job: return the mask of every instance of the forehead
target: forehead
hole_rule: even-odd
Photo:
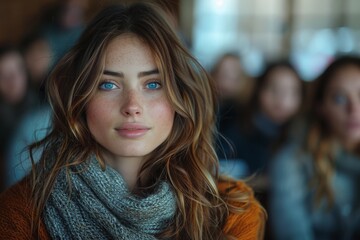
[[[16,61],[20,62],[21,61],[21,57],[20,53],[16,52],[9,52],[7,53],[6,53],[0,56],[0,62],[5,62],[12,61],[16,62]]]
[[[277,67],[270,71],[264,83],[267,85],[271,84],[272,85],[278,85],[291,86],[295,85],[298,86],[301,84],[301,80],[298,77],[294,72],[294,71],[286,67],[285,67],[279,66],[281,67]]]
[[[0,59],[0,73],[12,71],[23,71],[23,60],[20,54],[18,53],[11,53],[5,55],[1,58]]]
[[[128,33],[119,36],[111,40],[105,51],[105,65],[110,65],[120,63],[134,64],[132,63],[153,64],[154,62],[154,57],[152,52],[150,48],[146,42],[142,39],[134,34]]]
[[[348,92],[355,91],[359,91],[360,87],[360,68],[353,66],[349,65],[336,72],[330,80],[328,87],[328,90],[331,91],[340,89],[344,91],[350,91]]]

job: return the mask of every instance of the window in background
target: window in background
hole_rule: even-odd
[[[192,43],[193,53],[206,68],[210,68],[219,55],[229,51],[237,53],[242,57],[244,67],[249,75],[256,76],[262,69],[264,61],[279,58],[289,57],[298,69],[305,80],[312,81],[337,54],[360,53],[360,1],[356,0],[265,0],[194,0]]]
[[[304,80],[310,81],[316,78],[333,59],[336,55],[349,54],[356,54],[360,52],[360,46],[358,43],[360,39],[359,28],[360,30],[360,1],[354,0],[322,0],[318,1],[306,0],[296,0],[293,9],[294,20],[291,44],[292,48],[290,54],[292,59],[299,70]]]
[[[218,56],[226,52],[235,52],[242,56],[244,68],[251,75],[255,75],[261,70],[264,58],[264,54],[273,55],[281,52],[282,43],[280,38],[283,36],[278,32],[283,32],[284,7],[283,0],[269,0],[265,1],[259,0],[195,0],[194,9],[193,42],[193,51],[200,61],[206,67],[210,67]]]
[[[194,53],[205,66],[211,65],[215,58],[224,51],[230,51],[239,50],[238,46],[241,41],[238,26],[240,2],[237,0],[196,0],[194,13],[195,12],[193,36],[193,49]]]

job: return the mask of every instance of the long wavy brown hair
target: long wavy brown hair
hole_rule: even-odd
[[[131,33],[142,39],[152,50],[167,93],[168,98],[176,112],[172,131],[168,138],[152,153],[142,167],[139,178],[145,172],[152,172],[150,185],[162,180],[168,180],[176,193],[178,209],[174,223],[158,237],[178,239],[219,239],[223,237],[222,229],[230,212],[241,212],[243,208],[237,208],[226,202],[235,199],[245,207],[250,197],[248,193],[239,193],[227,197],[225,201],[218,191],[217,184],[220,179],[218,175],[218,161],[213,146],[213,142],[216,101],[212,84],[206,72],[181,44],[175,33],[166,21],[166,16],[157,6],[147,3],[137,3],[130,5],[119,5],[108,7],[98,14],[85,30],[77,43],[57,65],[49,77],[46,87],[48,96],[53,112],[52,129],[44,139],[30,146],[30,153],[40,148],[43,152],[39,162],[35,164],[32,155],[33,167],[31,172],[34,222],[33,233],[37,234],[41,220],[41,215],[59,171],[65,167],[69,172],[70,167],[88,161],[90,154],[95,154],[101,166],[105,169],[105,163],[101,153],[101,148],[91,135],[86,122],[85,109],[98,87],[101,75],[104,69],[104,54],[109,43],[115,38],[123,34]]]
[[[334,172],[334,161],[335,137],[333,136],[333,132],[324,116],[319,109],[320,109],[324,101],[325,95],[326,92],[335,75],[340,71],[349,66],[353,66],[360,69],[360,57],[354,56],[343,56],[335,59],[316,80],[314,87],[313,93],[312,107],[310,111],[309,132],[306,141],[306,148],[311,154],[314,160],[313,162],[314,168],[314,175],[311,184],[315,189],[315,202],[317,206],[324,197],[328,202],[330,207],[333,204],[334,198],[331,182],[331,178]],[[359,155],[360,151],[359,146],[356,150]]]

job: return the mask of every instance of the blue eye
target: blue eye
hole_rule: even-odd
[[[158,89],[162,86],[157,82],[150,82],[146,84],[146,87],[149,89]]]
[[[108,82],[104,82],[100,84],[99,87],[100,89],[105,90],[109,90],[116,89],[117,87],[114,83]]]
[[[348,100],[346,96],[341,94],[338,94],[334,96],[333,99],[334,103],[339,105],[343,105],[347,104]]]

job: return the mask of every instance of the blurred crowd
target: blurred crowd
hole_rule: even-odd
[[[244,179],[254,188],[256,196],[268,212],[268,223],[266,227],[266,239],[297,239],[301,240],[360,239],[360,167],[360,57],[353,55],[337,56],[317,78],[307,82],[303,81],[294,65],[287,59],[270,60],[259,76],[250,77],[242,67],[242,61],[246,56],[226,52],[222,55],[209,71],[216,86],[219,102],[217,121],[216,151],[220,160],[220,171],[235,178]],[[77,40],[85,24],[83,16],[84,6],[69,0],[47,14],[56,17],[56,21],[46,21],[48,16],[44,16],[45,21],[24,38],[20,46],[5,45],[0,47],[0,156],[2,168],[1,190],[21,179],[29,170],[30,164],[26,147],[31,143],[44,137],[51,123],[50,107],[46,100],[44,82],[51,69],[56,63]]]
[[[76,41],[80,35],[85,24],[84,17],[84,13],[86,6],[85,1],[81,0],[67,0],[59,3],[44,11],[44,16],[41,17],[41,22],[27,33],[19,44],[15,46],[11,44],[1,44],[0,49],[0,149],[1,168],[0,191],[11,185],[20,179],[28,172],[31,165],[28,158],[27,145],[44,137],[50,125],[50,107],[46,100],[44,85],[47,76],[56,63]]]
[[[218,111],[218,123],[217,150],[220,161],[221,172],[240,179],[246,179],[253,188],[257,197],[269,214],[266,229],[266,239],[292,240],[314,239],[318,240],[345,239],[360,239],[360,90],[360,57],[353,55],[336,56],[320,76],[310,82],[304,82],[300,77],[295,67],[287,60],[270,61],[260,75],[255,78],[248,77],[242,69],[241,58],[233,54],[225,53],[215,65],[212,74],[219,93],[220,105]]]

